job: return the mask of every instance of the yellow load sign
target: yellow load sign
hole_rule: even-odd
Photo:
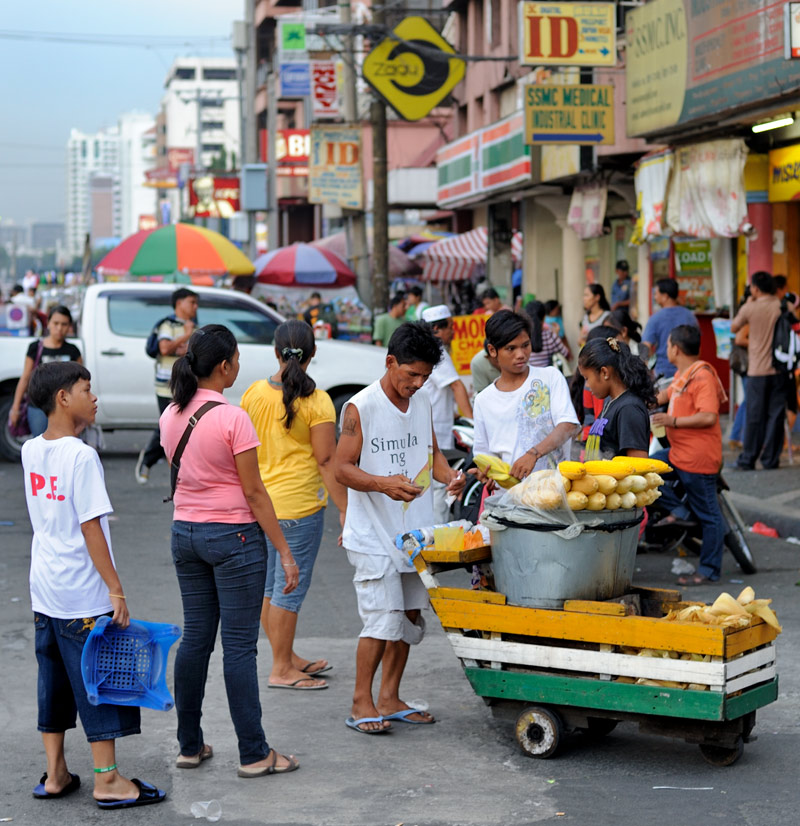
[[[365,58],[362,69],[364,79],[406,120],[415,121],[424,117],[447,96],[464,77],[466,63],[456,56],[453,48],[423,17],[407,17],[393,29],[392,34],[379,43]]]
[[[538,84],[525,86],[525,143],[530,144],[582,144],[586,145],[613,144],[615,139],[614,124],[614,87],[610,85],[572,85]]]

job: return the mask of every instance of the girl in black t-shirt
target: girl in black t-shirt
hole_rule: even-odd
[[[48,316],[48,335],[41,340],[32,342],[27,351],[22,375],[18,382],[9,416],[9,425],[16,428],[20,423],[22,401],[26,393],[33,370],[41,363],[56,361],[74,361],[82,363],[81,351],[66,339],[73,325],[72,317],[69,309],[61,304],[50,309]],[[29,404],[27,408],[27,422],[32,436],[40,435],[47,429],[47,417],[41,410]]]
[[[644,457],[648,455],[650,428],[648,408],[655,405],[655,397],[649,371],[642,360],[633,355],[626,344],[610,337],[590,340],[581,351],[579,358],[579,369],[592,393],[605,401],[601,414],[591,427],[586,445],[586,458],[590,459],[608,456],[623,455]]]

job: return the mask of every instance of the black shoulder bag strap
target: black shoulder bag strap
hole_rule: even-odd
[[[189,418],[189,422],[182,435],[171,461],[171,495],[163,500],[165,503],[173,500],[177,485],[181,459],[190,437],[198,422],[205,413],[223,403],[218,401],[207,401]]]

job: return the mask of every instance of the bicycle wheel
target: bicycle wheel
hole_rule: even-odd
[[[719,492],[718,498],[723,518],[726,522],[728,527],[724,540],[725,544],[731,552],[743,573],[750,574],[755,574],[757,570],[752,553],[746,539],[746,529],[734,504],[730,501],[728,490]]]

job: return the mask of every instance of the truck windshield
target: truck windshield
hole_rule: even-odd
[[[237,300],[234,296],[228,297],[209,296],[201,293],[199,297],[198,322],[201,326],[208,324],[222,324],[231,330],[240,344],[272,344],[277,321],[266,312]],[[117,336],[146,338],[158,320],[171,314],[170,294],[108,293],[108,316],[110,329]]]

